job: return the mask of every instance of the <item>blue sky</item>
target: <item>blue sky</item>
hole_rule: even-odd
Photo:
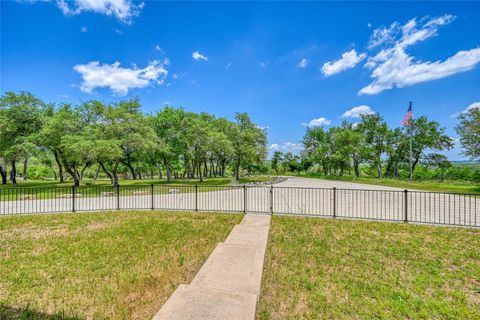
[[[391,126],[399,126],[410,100],[414,102],[414,115],[426,115],[445,126],[449,135],[456,137],[454,128],[457,122],[454,116],[467,108],[480,106],[480,2],[452,3],[445,2],[369,3],[273,3],[135,2],[124,0],[77,0],[73,1],[1,1],[1,92],[27,90],[49,102],[75,102],[88,99],[98,99],[108,102],[135,96],[140,97],[146,112],[154,112],[166,104],[181,106],[190,111],[205,111],[230,118],[240,111],[247,111],[256,123],[267,128],[270,148],[284,151],[297,150],[306,126],[321,125],[327,127],[340,124],[344,120],[355,122],[359,113],[376,111],[382,114]],[[459,147],[447,153],[451,160],[462,160]]]

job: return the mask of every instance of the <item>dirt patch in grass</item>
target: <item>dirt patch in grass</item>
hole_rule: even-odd
[[[147,319],[153,316],[180,283],[189,283],[219,241],[223,241],[234,225],[240,221],[241,215],[210,213],[172,213],[149,211],[113,212],[41,215],[0,218],[0,318],[55,319]]]
[[[480,230],[385,223],[275,216],[272,220],[257,319],[369,319],[373,318],[398,319],[480,319]]]

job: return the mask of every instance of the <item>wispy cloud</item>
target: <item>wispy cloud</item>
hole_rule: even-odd
[[[84,26],[80,28],[80,31],[84,33],[88,31],[88,28],[85,26]]]
[[[370,95],[394,88],[400,88],[411,85],[443,78],[475,68],[480,62],[480,48],[475,48],[468,50],[462,50],[444,60],[432,61],[420,61],[406,52],[409,47],[438,35],[439,28],[455,21],[455,16],[448,14],[432,18],[412,19],[403,24],[395,21],[388,26],[374,29],[367,44],[369,50],[378,49],[376,53],[370,54],[364,66],[369,71],[372,82],[359,90],[358,95]],[[324,63],[322,71],[327,77],[353,67],[366,57],[366,54],[358,54],[353,50],[343,54],[340,60]]]
[[[135,3],[130,0],[60,0],[56,0],[55,3],[60,10],[66,15],[77,15],[83,12],[93,12],[115,17],[121,21],[130,24],[132,18],[139,15],[141,10],[145,6],[143,2]],[[29,1],[20,1],[24,3],[34,3],[39,1],[31,0]]]
[[[208,61],[208,57],[202,54],[198,51],[194,51],[192,54],[192,58],[195,60],[199,61],[200,60]]]
[[[298,62],[297,67],[303,69],[307,67],[309,62],[308,59],[304,58],[302,59],[301,59],[299,63]]]
[[[84,93],[91,93],[97,88],[108,88],[118,95],[126,95],[130,89],[146,87],[152,83],[161,84],[163,83],[168,73],[165,67],[168,63],[168,59],[162,62],[158,61],[152,61],[144,68],[140,69],[135,66],[131,68],[121,67],[118,61],[112,64],[101,64],[97,61],[93,61],[86,64],[79,64],[74,66],[74,70],[78,72],[82,77],[82,82],[80,88]]]
[[[225,69],[229,69],[232,65],[232,62],[229,63],[224,66]]]
[[[357,54],[356,50],[352,49],[351,51],[346,52],[342,54],[341,58],[335,61],[329,61],[324,64],[321,69],[322,73],[326,76],[330,76],[339,73],[343,71],[354,67],[366,57],[366,54],[362,53],[363,54]]]
[[[264,61],[262,61],[259,63],[260,67],[264,68],[268,66],[270,63],[270,61],[268,60]]]
[[[157,44],[154,49],[156,51],[160,53],[164,53],[164,50]]]
[[[473,69],[480,61],[480,48],[457,52],[455,55],[443,61],[427,62],[414,62],[412,57],[405,53],[404,49],[400,47],[396,48],[384,54],[374,62],[378,64],[373,68],[371,75],[374,81],[360,90],[358,94],[376,94],[394,87],[400,88],[418,83],[440,79],[455,74]]]
[[[450,24],[455,20],[455,16],[449,14],[429,19],[422,19],[420,24],[415,17],[403,25],[395,21],[387,28],[383,27],[374,30],[369,41],[369,48],[372,49],[379,46],[387,46],[375,55],[369,58],[364,67],[371,70],[371,77],[375,80],[360,90],[358,94],[376,94],[395,87],[400,88],[418,83],[440,79],[455,74],[473,69],[480,61],[480,48],[459,51],[454,55],[442,61],[435,61],[417,62],[414,57],[406,53],[407,48],[417,43],[436,36],[440,27]]]
[[[365,105],[360,105],[344,112],[342,116],[342,117],[347,118],[361,118],[362,115],[374,114],[375,112],[369,106]]]

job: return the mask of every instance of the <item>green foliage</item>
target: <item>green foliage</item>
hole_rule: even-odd
[[[307,170],[311,167],[322,172],[324,176],[334,175],[343,176],[344,174],[360,176],[362,172],[370,176],[398,178],[407,178],[409,174],[409,157],[410,127],[390,129],[384,119],[378,114],[362,115],[360,122],[354,125],[346,122],[337,127],[332,127],[326,130],[321,127],[308,128],[303,139],[303,143],[305,148],[301,155],[302,170]],[[436,153],[429,154],[428,151],[439,151],[453,148],[452,140],[438,122],[429,120],[424,116],[412,120],[412,167],[415,177],[421,179],[435,177],[442,181],[447,178],[450,165],[446,157]],[[291,164],[287,164],[284,168],[294,172],[300,170]],[[415,173],[423,162],[428,168],[419,169],[423,172]],[[282,158],[283,154],[277,154],[276,159]]]
[[[67,173],[77,186],[86,174],[95,179],[101,174],[109,177],[113,185],[117,185],[120,176],[137,179],[148,176],[153,179],[154,174],[163,177],[162,170],[166,172],[167,181],[180,178],[199,178],[200,183],[205,176],[212,177],[225,176],[230,165],[236,173],[237,181],[242,170],[250,174],[257,172],[268,172],[265,162],[267,141],[265,132],[257,127],[246,113],[238,113],[234,121],[216,117],[207,113],[191,113],[180,108],[166,107],[154,114],[142,113],[140,99],[134,98],[109,104],[94,100],[82,102],[78,105],[64,104],[47,106],[33,95],[26,93],[15,94],[10,92],[1,97],[0,120],[0,171],[4,185],[8,163],[12,168],[12,177],[17,176],[14,170],[16,161],[25,159],[25,165],[28,159],[34,155],[40,160],[36,165],[44,165],[48,170],[24,170],[41,179],[42,173],[51,172],[63,182]],[[90,167],[95,167],[93,173]]]
[[[459,116],[460,124],[456,128],[457,132],[460,136],[460,143],[464,149],[463,154],[472,159],[480,160],[480,108],[475,108],[465,112],[461,113]]]

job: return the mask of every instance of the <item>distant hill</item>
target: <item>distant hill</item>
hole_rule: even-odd
[[[480,167],[480,161],[451,161],[454,166],[463,167],[461,166],[476,167]]]

